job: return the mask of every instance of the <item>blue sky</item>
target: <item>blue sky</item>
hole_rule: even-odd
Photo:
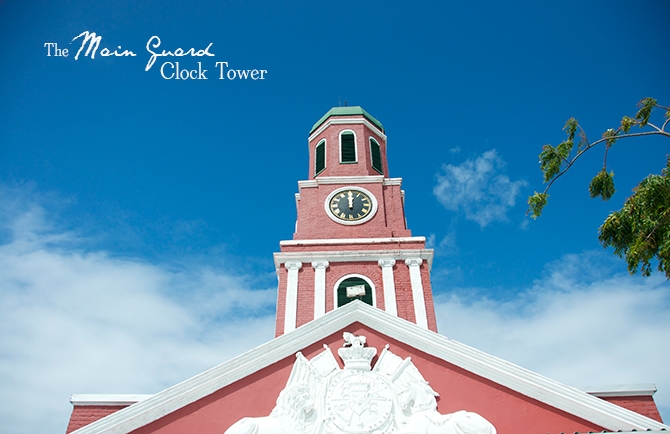
[[[660,361],[670,356],[670,286],[662,276],[628,277],[623,263],[599,246],[596,229],[610,211],[617,209],[644,175],[661,172],[669,146],[662,138],[618,142],[609,157],[618,191],[610,202],[588,199],[587,181],[599,170],[603,153],[596,149],[551,191],[550,203],[539,221],[525,217],[527,195],[543,188],[537,158],[543,144],[561,142],[563,122],[574,115],[593,139],[635,111],[636,102],[649,95],[667,104],[670,100],[667,78],[670,5],[664,1],[601,1],[546,4],[535,2],[288,2],[284,1],[158,2],[46,2],[5,0],[0,3],[0,142],[0,383],[1,432],[64,432],[72,393],[153,393],[272,338],[276,287],[272,255],[294,230],[296,181],[308,178],[307,137],[312,124],[338,104],[361,105],[387,128],[390,175],[403,178],[408,224],[414,235],[425,235],[436,251],[433,281],[441,333],[572,385],[656,382],[663,415],[670,418],[670,373]],[[184,68],[206,68],[208,80],[165,80],[160,73],[161,58],[146,72],[148,39],[159,35],[162,49],[205,49],[211,42],[212,57],[177,59]],[[101,48],[132,50],[136,57],[74,58],[83,30],[102,35]],[[228,62],[230,69],[267,69],[265,80],[218,80],[216,61]],[[46,42],[71,50],[68,57],[47,56]],[[41,408],[42,418],[25,408]]]

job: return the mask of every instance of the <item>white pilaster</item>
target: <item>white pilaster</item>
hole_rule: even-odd
[[[314,298],[314,319],[317,319],[325,314],[326,282],[326,270],[330,262],[323,260],[312,261],[312,266],[315,270],[314,291],[315,289]]]
[[[385,310],[385,311],[397,317],[397,305],[393,271],[393,267],[396,262],[394,259],[388,258],[378,260],[378,264],[382,269],[382,276]]]
[[[421,258],[409,258],[405,260],[405,262],[409,269],[410,275],[410,280],[415,311],[416,323],[420,326],[427,329],[428,328],[426,307],[424,294],[421,277],[420,266],[423,262]]]
[[[284,333],[288,333],[296,328],[297,314],[297,303],[298,281],[298,272],[302,267],[302,262],[298,261],[287,261],[284,265],[288,272],[287,280],[286,303],[284,322]]]

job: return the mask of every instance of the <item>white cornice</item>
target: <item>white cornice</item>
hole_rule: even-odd
[[[385,178],[382,185],[387,186],[395,185],[400,186],[402,183],[402,178]]]
[[[76,406],[79,405],[108,406],[129,405],[148,399],[154,395],[149,394],[72,394],[69,402]]]
[[[422,236],[418,236],[416,237],[399,237],[377,238],[355,238],[333,239],[315,239],[293,240],[286,240],[280,241],[280,246],[302,246],[325,245],[357,244],[389,244],[425,242],[426,238]]]
[[[279,268],[284,263],[288,261],[293,261],[310,262],[316,260],[326,260],[330,262],[378,262],[379,259],[386,259],[405,260],[411,258],[421,258],[427,262],[428,270],[432,269],[432,264],[434,253],[433,249],[409,249],[387,250],[343,251],[327,251],[305,252],[284,252],[274,253],[275,268]]]
[[[298,181],[299,188],[314,188],[320,185],[328,185],[332,184],[347,185],[379,183],[385,186],[390,186],[395,185],[400,186],[402,183],[402,178],[385,178],[381,175],[372,175],[368,176],[328,176],[318,177],[314,179]]]
[[[332,125],[346,125],[361,124],[366,126],[373,131],[386,142],[387,136],[375,125],[364,118],[351,118],[331,117],[326,121],[313,133],[309,136],[308,141],[310,142],[320,135],[325,129]]]
[[[655,384],[651,383],[639,383],[637,384],[603,385],[599,386],[591,386],[579,387],[579,389],[591,395],[599,397],[618,397],[641,396],[653,396],[657,390]]]
[[[148,398],[79,429],[72,434],[126,434],[190,404],[260,370],[295,354],[299,351],[356,322],[360,323],[394,339],[519,393],[612,431],[653,430],[670,429],[669,426],[528,370],[447,338],[359,301],[354,301],[296,329],[226,362]]]
[[[316,179],[314,180],[308,180],[298,181],[298,183],[299,189],[306,188],[313,188],[318,187],[319,184]]]

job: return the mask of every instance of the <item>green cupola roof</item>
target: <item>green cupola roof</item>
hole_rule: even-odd
[[[384,129],[381,123],[376,119],[359,106],[346,106],[344,107],[335,107],[330,110],[321,118],[314,125],[310,131],[310,135],[313,132],[331,116],[343,116],[362,115],[379,128],[383,133]]]

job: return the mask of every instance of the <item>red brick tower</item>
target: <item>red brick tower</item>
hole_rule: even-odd
[[[401,189],[401,178],[389,178],[386,154],[387,140],[382,124],[360,107],[335,107],[325,114],[312,128],[308,139],[310,158],[309,179],[298,183],[299,191],[296,195],[297,215],[296,229],[292,240],[280,242],[280,252],[274,255],[279,281],[275,335],[279,336],[355,299],[359,299],[371,305],[433,331],[437,331],[430,280],[433,251],[425,248],[425,237],[412,237],[406,225],[404,210],[404,193]]]

